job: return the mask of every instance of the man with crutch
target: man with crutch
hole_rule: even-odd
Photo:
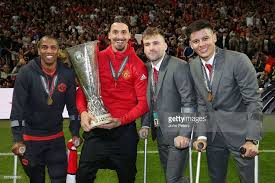
[[[143,116],[142,121],[142,127],[139,133],[141,138],[147,138],[149,129],[151,126],[153,139],[157,139],[158,149],[161,163],[167,183],[183,183],[188,182],[183,175],[188,156],[188,148],[190,140],[191,128],[183,128],[179,127],[174,130],[169,130],[169,120],[165,114],[170,114],[175,113],[180,115],[193,113],[195,110],[195,98],[188,63],[173,56],[166,55],[165,51],[167,47],[164,36],[159,28],[152,27],[148,27],[143,34],[144,53],[151,62],[147,63],[148,75],[147,99],[150,111]]]
[[[203,150],[207,147],[206,153],[207,157],[209,175],[212,183],[225,183],[229,158],[230,154],[234,157],[239,173],[241,183],[254,183],[254,158],[258,153],[257,143],[261,139],[262,109],[262,105],[255,70],[250,60],[245,54],[228,50],[221,49],[215,46],[217,39],[216,34],[211,24],[206,20],[196,20],[187,27],[186,32],[191,48],[199,55],[190,62],[190,69],[197,95],[198,107],[198,112],[208,114],[207,125],[203,125],[197,130],[196,139],[194,146],[197,150],[199,142],[204,143]],[[240,147],[246,148],[246,152],[241,157],[239,151]]]

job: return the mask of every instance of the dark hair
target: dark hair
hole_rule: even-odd
[[[114,19],[113,23],[122,23],[127,25],[129,29],[129,22],[127,18],[123,16],[116,16]]]
[[[42,41],[46,39],[52,39],[56,41],[57,45],[58,49],[59,48],[59,44],[56,38],[52,36],[48,35],[44,36],[39,40],[37,44],[37,48],[40,48],[41,44]]]
[[[107,27],[110,33],[111,29],[111,28],[114,23],[122,23],[126,25],[127,25],[129,31],[130,31],[129,26],[130,28],[128,19],[122,16],[116,16],[114,19],[113,23],[109,24],[108,25]]]
[[[164,33],[163,32],[160,28],[156,27],[149,27],[143,32],[142,36],[142,40],[143,39],[147,37],[151,37],[156,35],[160,35],[165,39]]]
[[[213,28],[209,21],[204,19],[199,19],[201,20],[197,20],[193,22],[186,28],[185,32],[188,39],[190,39],[190,35],[194,32],[201,30],[206,28],[212,30],[213,32]]]

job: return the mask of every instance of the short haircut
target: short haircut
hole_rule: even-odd
[[[213,32],[213,28],[209,21],[204,19],[199,19],[201,20],[197,20],[193,22],[186,28],[185,32],[188,39],[190,39],[190,35],[194,32],[196,32],[206,28],[212,30]]]
[[[161,35],[165,41],[165,37],[163,32],[160,28],[156,27],[149,27],[143,32],[142,37],[142,39],[147,39],[145,38],[154,36],[158,35]]]
[[[40,48],[42,41],[46,39],[51,39],[56,41],[57,45],[58,49],[59,48],[59,44],[56,38],[52,36],[48,35],[47,35],[45,36],[44,36],[39,40],[37,44],[37,48]]]
[[[109,28],[109,32],[111,29],[112,24],[117,23],[122,23],[127,25],[127,26],[129,30],[129,23],[128,19],[123,16],[119,16],[115,17],[113,22]]]

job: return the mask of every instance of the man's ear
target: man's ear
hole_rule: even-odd
[[[213,33],[213,39],[216,44],[217,38],[217,34],[216,33],[217,32]]]
[[[193,47],[191,41],[189,41],[189,45],[193,50]]]
[[[168,46],[166,42],[165,43],[165,50],[167,50]]]

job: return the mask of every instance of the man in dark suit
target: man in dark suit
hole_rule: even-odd
[[[206,138],[207,140],[207,154],[208,170],[212,183],[225,183],[229,156],[231,153],[235,160],[240,173],[240,179],[242,183],[254,183],[254,158],[258,153],[257,144],[261,137],[261,133],[262,113],[261,114],[262,105],[260,95],[257,91],[258,87],[255,70],[250,60],[245,54],[238,52],[220,49],[215,46],[217,39],[212,27],[208,21],[204,20],[199,20],[192,23],[186,30],[187,35],[189,38],[189,42],[192,48],[198,55],[190,64],[190,69],[194,82],[197,95],[198,107],[198,112],[207,113],[209,117],[208,123],[204,127],[197,130],[198,140],[193,144],[197,150],[199,141],[204,143],[204,150],[206,147]],[[240,147],[246,148],[246,153],[241,155],[239,151]]]
[[[142,118],[142,128],[139,133],[141,138],[147,138],[149,129],[151,126],[153,139],[157,138],[158,148],[161,163],[165,173],[167,183],[181,183],[186,182],[186,178],[182,176],[188,155],[188,147],[190,139],[191,125],[185,128],[177,127],[174,129],[169,128],[169,116],[174,114],[189,113],[193,113],[195,109],[195,97],[192,85],[188,63],[173,56],[166,55],[165,51],[167,47],[163,34],[158,28],[148,27],[143,34],[144,52],[151,63],[147,63],[149,81],[147,89],[147,99],[150,111]]]

